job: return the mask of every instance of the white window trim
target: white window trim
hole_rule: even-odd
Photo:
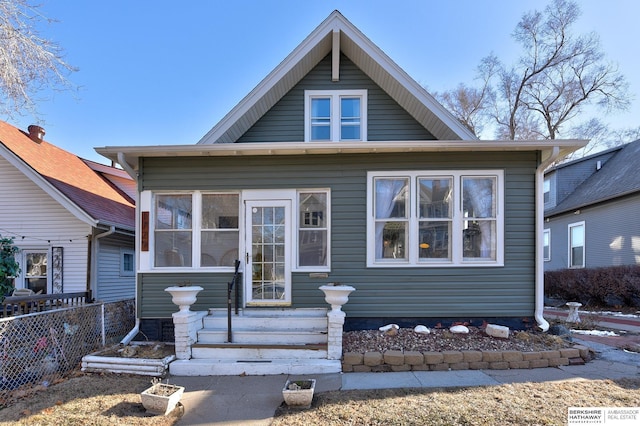
[[[298,189],[293,203],[294,209],[293,213],[296,217],[295,221],[294,237],[292,243],[292,250],[294,261],[292,264],[292,271],[297,272],[329,272],[331,269],[331,192],[329,188],[310,188],[306,189]],[[308,192],[325,193],[327,202],[326,209],[327,216],[325,221],[327,234],[327,265],[309,266],[300,266],[299,263],[300,258],[299,247],[299,234],[301,226],[300,222],[299,199],[299,194],[302,193],[310,193]]]
[[[120,248],[120,276],[135,276],[136,265],[135,264],[136,259],[135,256],[135,251],[131,249]],[[124,258],[126,254],[128,254],[132,256],[133,264],[133,270],[129,271],[125,270],[124,267]]]
[[[586,264],[586,226],[585,221],[580,221],[568,225],[568,258],[568,269],[578,269],[585,268]],[[573,266],[572,252],[572,236],[571,238],[572,228],[582,226],[583,230],[583,241],[582,250],[583,248],[582,265]]]
[[[421,268],[442,267],[504,267],[504,246],[505,242],[504,233],[504,170],[491,169],[493,170],[425,170],[403,171],[371,171],[367,173],[367,267],[374,268],[417,267]],[[375,254],[374,188],[373,184],[374,178],[395,177],[408,177],[410,181],[409,212],[408,247],[418,247],[417,190],[416,178],[421,177],[446,177],[453,177],[454,193],[451,239],[451,260],[438,260],[418,261],[418,251],[414,249],[409,252],[408,260],[376,261]],[[462,195],[461,177],[497,176],[496,227],[496,260],[473,259],[469,260],[463,260],[462,240],[458,237],[462,235],[463,218],[461,218],[462,210],[461,201]]]
[[[265,191],[266,190],[221,191],[142,191],[140,195],[140,211],[149,212],[149,250],[145,252],[141,251],[139,237],[137,242],[139,257],[134,260],[137,272],[155,273],[188,272],[192,273],[205,272],[233,272],[233,267],[224,266],[208,267],[199,267],[200,261],[201,229],[201,203],[203,194],[239,194],[239,249],[242,263],[244,264],[245,219],[243,206],[246,199],[269,196],[275,199],[289,198],[295,207],[292,213],[297,218],[291,221],[290,228],[295,236],[291,242],[292,272],[329,272],[331,268],[331,193],[329,188],[307,188],[305,189]],[[192,194],[192,207],[193,211],[192,224],[192,266],[178,267],[158,267],[154,266],[155,248],[155,195],[187,195]],[[298,267],[298,244],[299,214],[298,197],[300,192],[327,192],[327,266]]]
[[[549,229],[544,229],[543,234],[543,260],[546,261],[550,261],[551,259],[551,230]],[[548,256],[544,256],[544,239],[545,235],[548,242]]]
[[[361,136],[360,141],[367,141],[367,113],[368,109],[367,90],[363,90],[305,90],[304,94],[305,98],[304,138],[305,142],[316,142],[311,140],[311,101],[314,97],[331,98],[331,103],[330,126],[331,137],[330,141],[340,141],[340,98],[344,96],[357,97],[361,97]]]

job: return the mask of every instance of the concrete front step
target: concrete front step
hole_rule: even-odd
[[[297,345],[267,345],[234,343],[230,344],[205,344],[197,343],[192,346],[192,359],[201,359],[247,361],[259,361],[284,359],[287,360],[310,359],[318,359],[327,358],[328,354],[326,344]]]
[[[232,343],[265,344],[327,344],[327,332],[326,328],[322,331],[313,330],[282,330],[278,331],[268,330],[256,330],[232,329]],[[219,344],[228,342],[228,334],[227,330],[213,329],[204,328],[198,332],[198,343],[207,344]]]
[[[201,359],[192,359],[188,360],[178,360],[169,364],[169,371],[171,375],[182,376],[238,375],[277,375],[282,374],[297,375],[337,373],[341,372],[341,364],[339,360],[317,359],[279,359],[260,361],[247,361],[223,360]]]
[[[328,324],[326,309],[262,309],[258,310],[244,309],[239,311],[238,316],[233,311],[231,318],[232,330],[284,330],[299,329],[317,331],[326,331]],[[205,329],[212,329],[227,330],[228,324],[227,310],[210,309],[209,314],[203,320],[203,325]]]

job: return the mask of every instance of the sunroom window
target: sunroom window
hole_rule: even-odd
[[[497,266],[503,264],[503,194],[503,172],[499,170],[485,171],[455,171],[434,173],[426,171],[392,172],[369,172],[368,202],[369,210],[367,256],[368,266],[435,266],[482,265]]]
[[[305,93],[305,141],[357,141],[366,140],[366,118],[367,90],[322,91],[308,90]]]
[[[328,267],[329,236],[328,231],[329,212],[328,203],[328,192],[324,191],[310,192],[298,192],[298,269],[311,269],[316,270]]]

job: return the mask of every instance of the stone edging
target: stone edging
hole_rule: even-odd
[[[342,358],[342,369],[343,373],[352,372],[390,372],[413,371],[481,370],[528,369],[535,368],[554,367],[566,365],[581,365],[590,360],[590,350],[586,346],[576,345],[570,348],[531,352],[509,351],[453,351],[429,352],[390,350],[383,352],[346,352]]]

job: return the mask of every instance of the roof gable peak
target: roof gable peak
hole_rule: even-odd
[[[425,90],[337,10],[335,10],[315,29],[269,74],[201,139],[197,144],[228,143],[234,142],[255,123],[323,58],[337,47],[338,53],[342,52],[415,118],[421,124],[439,139],[446,140],[476,140],[477,138]],[[334,54],[334,61],[339,61],[339,54]],[[339,78],[334,71],[332,78]]]

